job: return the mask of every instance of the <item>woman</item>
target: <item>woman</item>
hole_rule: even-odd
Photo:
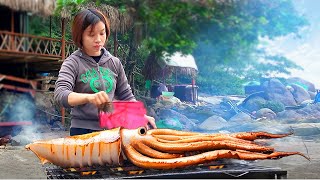
[[[135,98],[129,85],[122,65],[119,59],[113,56],[103,47],[110,34],[110,30],[109,23],[104,15],[99,11],[95,9],[87,9],[81,11],[75,16],[72,27],[72,39],[79,49],[65,59],[61,67],[55,86],[54,97],[56,101],[65,107],[72,108],[71,114],[72,116],[70,131],[70,135],[77,135],[89,133],[103,129],[99,126],[98,114],[99,110],[106,110],[114,99],[130,101],[135,101]],[[154,129],[156,127],[154,117],[145,116]]]

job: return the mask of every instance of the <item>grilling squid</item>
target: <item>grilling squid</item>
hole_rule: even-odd
[[[282,138],[291,134],[272,134],[264,132],[245,132],[229,134],[205,134],[194,132],[190,132],[167,129],[156,129],[148,130],[144,127],[136,129],[126,129],[118,128],[87,134],[49,140],[42,140],[26,145],[26,148],[34,152],[43,164],[49,162],[64,168],[74,167],[83,167],[101,165],[114,165],[121,166],[124,160],[128,160],[139,167],[150,169],[169,169],[186,167],[187,166],[200,164],[224,158],[232,159],[251,160],[274,159],[292,155],[300,155],[308,159],[309,158],[299,152],[276,152],[273,147],[263,146],[253,141],[259,139]]]

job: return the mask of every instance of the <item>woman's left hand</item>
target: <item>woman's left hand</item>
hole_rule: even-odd
[[[155,124],[155,119],[153,117],[146,115],[145,116],[145,117],[154,129],[157,129],[156,122]]]

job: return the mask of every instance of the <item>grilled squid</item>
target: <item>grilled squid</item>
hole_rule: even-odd
[[[220,159],[234,159],[251,160],[276,159],[293,155],[299,155],[310,159],[300,152],[278,152],[272,147],[260,145],[253,141],[261,138],[266,139],[286,137],[291,134],[273,134],[265,132],[245,132],[229,134],[206,134],[173,130],[169,129],[158,129],[148,130],[143,127],[136,129],[124,129],[118,128],[87,134],[55,139],[37,141],[27,145],[26,148],[34,152],[43,164],[49,162],[64,168],[74,167],[83,167],[99,165],[112,165],[121,166],[124,160],[129,160],[138,167],[156,169],[166,169],[181,168],[192,165],[196,165]]]

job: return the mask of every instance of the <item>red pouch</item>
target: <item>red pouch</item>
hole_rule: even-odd
[[[99,115],[100,127],[110,129],[114,128],[121,127],[128,129],[134,129],[138,128],[142,126],[147,126],[148,121],[145,117],[146,113],[146,110],[143,103],[139,101],[117,101],[112,103],[112,112],[100,112]]]

